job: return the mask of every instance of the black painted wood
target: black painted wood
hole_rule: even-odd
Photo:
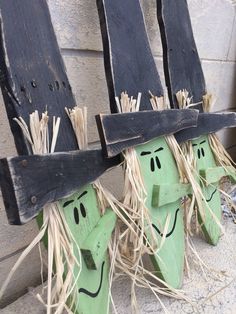
[[[197,110],[189,110],[171,109],[173,110],[153,111],[145,111],[129,113],[121,113],[109,115],[101,114],[96,117],[104,154],[109,157],[114,156],[122,152],[124,149],[144,143],[154,138],[165,135],[172,134],[182,129],[197,126],[198,112]]]
[[[20,156],[11,158],[7,158],[0,160],[1,166],[1,176],[5,177],[1,185],[7,210],[8,219],[11,224],[24,224],[37,215],[44,205],[50,202],[53,202],[70,195],[85,185],[94,181],[108,169],[120,163],[119,157],[114,158],[104,159],[101,150],[89,150],[87,151],[77,151],[65,153],[58,153],[43,155]]]
[[[1,28],[0,41],[0,81],[10,125],[14,136],[17,150],[19,154],[27,154],[31,153],[31,149],[23,136],[16,122],[12,120],[15,117],[21,116],[28,122],[30,113],[37,109],[41,113],[47,109],[50,116],[59,116],[62,118],[59,136],[56,147],[56,151],[65,151],[78,149],[77,143],[72,130],[69,120],[66,116],[64,108],[67,107],[72,108],[75,104],[71,89],[53,29],[46,0],[0,0],[0,7]]]
[[[205,81],[192,30],[191,22],[188,10],[187,0],[157,0],[157,13],[162,39],[164,63],[164,68],[166,83],[168,90],[169,97],[172,107],[178,108],[177,100],[175,94],[182,89],[186,89],[190,94],[193,103],[197,103],[202,101],[202,97],[206,92]],[[199,104],[198,108],[201,112],[203,107]]]
[[[179,144],[189,140],[195,139],[201,136],[201,135],[205,135],[210,133],[214,133],[222,129],[236,127],[236,113],[232,112],[228,113],[200,113],[198,117],[197,127],[190,128],[179,132],[175,133],[175,137]]]
[[[139,91],[142,93],[142,97],[140,110],[148,110],[152,109],[150,102],[149,90],[156,96],[162,96],[163,92],[159,77],[149,44],[146,32],[142,11],[140,5],[139,0],[97,0],[97,4],[99,15],[103,41],[105,68],[110,100],[111,113],[117,112],[115,100],[115,96],[120,97],[121,93],[125,91],[131,96],[137,97]]]
[[[13,133],[17,150],[20,155],[31,155],[31,149],[17,124],[12,118],[22,116],[28,125],[29,119],[29,114],[36,110],[41,114],[47,109],[50,117],[55,116],[61,117],[61,123],[55,151],[65,153],[45,156],[16,157],[2,160],[0,164],[2,194],[9,222],[13,224],[20,224],[32,219],[47,202],[55,201],[74,192],[82,186],[96,179],[109,167],[119,163],[118,159],[109,161],[102,158],[101,151],[91,151],[79,153],[66,153],[64,152],[78,150],[78,145],[68,117],[65,112],[65,107],[70,108],[75,107],[75,102],[54,32],[46,0],[0,0],[0,16],[1,20],[0,31],[0,83],[11,129]],[[27,160],[27,167],[23,166],[23,160]],[[52,118],[49,123],[49,129],[51,129]]]

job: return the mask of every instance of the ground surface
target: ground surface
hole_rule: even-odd
[[[161,298],[169,313],[174,314],[188,313],[227,314],[236,314],[236,226],[229,218],[224,224],[225,230],[225,234],[221,239],[217,246],[213,247],[204,242],[200,237],[194,239],[195,245],[202,259],[212,268],[217,272],[208,275],[205,279],[199,267],[190,261],[192,271],[190,278],[185,277],[183,286],[183,290],[186,291],[186,295],[193,301],[193,306],[185,301],[172,299],[165,297]],[[44,309],[30,292],[13,303],[0,311],[1,314],[26,314],[30,313],[35,314],[40,314],[45,313]],[[130,305],[129,282],[124,280],[119,280],[114,284],[113,293],[118,314],[124,314],[131,313]],[[152,313],[164,313],[160,305],[152,294],[148,291],[140,289],[137,293],[141,314]]]

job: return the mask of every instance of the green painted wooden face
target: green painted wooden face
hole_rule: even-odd
[[[216,165],[215,160],[209,144],[208,136],[201,136],[201,137],[197,139],[192,141],[193,150],[196,158],[197,165],[197,169],[198,171],[208,169],[206,168],[215,167]]]
[[[168,184],[175,183],[179,182],[179,174],[176,165],[176,163],[170,150],[164,138],[162,137],[151,141],[143,145],[136,146],[136,150],[141,167],[142,175],[145,183],[151,190],[154,184]]]
[[[165,242],[158,254],[152,257],[152,261],[158,276],[163,279],[173,287],[177,288],[181,286],[183,273],[184,255],[184,236],[183,215],[180,200],[172,203],[168,203],[165,205],[158,208],[152,206],[152,197],[153,185],[159,185],[166,184],[170,185],[170,194],[171,192],[171,184],[179,183],[179,175],[175,160],[163,136],[135,148],[140,164],[142,176],[147,194],[146,205],[149,210],[152,223],[153,230],[156,237],[157,245],[161,243],[164,228],[168,215],[171,215]],[[146,233],[148,238],[150,235],[147,229]]]
[[[212,152],[210,146],[207,134],[197,139],[192,141],[193,150],[195,155],[197,168],[198,172],[201,170],[207,170],[205,169],[216,167],[216,163]],[[206,237],[207,241],[211,244],[215,245],[218,241],[221,233],[220,227],[216,224],[207,206],[205,206],[205,213],[206,213],[205,217],[199,217],[199,220],[202,225],[202,229]],[[219,220],[221,219],[221,207],[220,194],[218,190],[218,183],[207,186],[205,184],[201,184],[202,190],[207,203],[211,210],[212,210]]]
[[[96,193],[92,185],[87,185],[69,198],[63,199],[60,203],[63,209],[67,223],[74,238],[78,245],[81,246],[90,233],[94,228],[100,219],[100,215],[97,203]],[[79,277],[77,286],[78,286],[79,299],[76,312],[80,314],[100,313],[106,313],[109,300],[108,294],[109,288],[108,274],[109,266],[107,253],[105,253],[100,267],[96,270],[88,269],[82,256],[82,270]],[[74,271],[74,275],[77,276],[79,271],[78,267],[76,266]],[[76,254],[77,258],[79,257],[77,252]]]

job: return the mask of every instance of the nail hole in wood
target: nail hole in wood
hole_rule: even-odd
[[[26,167],[28,163],[27,160],[26,161],[25,159],[21,161],[21,165],[24,167]]]
[[[32,196],[31,198],[31,202],[32,204],[36,204],[37,200],[37,197],[36,196]]]
[[[38,87],[37,86],[36,82],[34,81],[36,80],[32,80],[31,82],[31,86],[34,88]]]
[[[55,81],[55,85],[57,90],[61,89],[60,88],[59,82],[57,81]]]
[[[49,82],[48,86],[51,91],[55,90],[54,89],[53,85],[50,83]]]

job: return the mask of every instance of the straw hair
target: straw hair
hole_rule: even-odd
[[[135,292],[135,287],[140,285],[151,290],[155,294],[160,290],[161,293],[165,295],[173,295],[179,298],[183,298],[180,292],[172,293],[168,293],[167,288],[161,288],[147,280],[144,276],[144,273],[154,277],[152,274],[145,270],[140,260],[145,251],[147,253],[147,246],[143,245],[144,231],[144,226],[140,232],[140,227],[137,223],[137,216],[139,220],[140,218],[137,207],[133,207],[134,204],[129,200],[132,198],[132,194],[127,194],[125,199],[122,203],[115,198],[106,188],[102,186],[99,180],[96,180],[93,184],[96,191],[100,212],[102,216],[109,206],[116,214],[118,219],[114,233],[109,245],[110,264],[109,281],[110,281],[109,294],[114,311],[116,311],[115,306],[111,292],[112,284],[114,279],[120,276],[120,272],[127,275],[132,281],[131,296],[131,305],[133,313],[137,313],[138,305]],[[87,133],[86,123],[85,121],[87,114],[86,108],[75,107],[71,110],[66,110],[71,121],[81,149],[85,149],[88,145],[86,141],[87,135],[83,132]],[[141,189],[143,189],[142,181],[138,181],[137,188],[139,190],[139,184],[142,185]],[[132,100],[132,105],[135,107],[136,100]],[[158,300],[162,305],[162,303],[157,295]],[[83,131],[78,131],[79,127]],[[84,125],[83,129],[79,126]],[[141,256],[139,251],[143,252]],[[109,307],[106,312],[109,313]],[[145,221],[143,217],[141,221]],[[126,180],[125,185],[128,184]]]
[[[157,277],[150,271],[145,268],[143,264],[143,258],[146,253],[158,256],[158,252],[164,244],[170,221],[170,216],[167,217],[163,232],[163,237],[158,247],[153,229],[148,209],[145,204],[147,195],[141,173],[141,170],[138,158],[134,148],[129,148],[123,152],[125,177],[124,176],[123,206],[125,210],[124,214],[128,221],[124,223],[123,216],[118,223],[115,234],[116,240],[114,239],[114,246],[116,246],[116,266],[120,273],[115,273],[118,276],[124,273],[130,278],[132,283],[131,288],[131,305],[133,314],[138,312],[138,301],[136,297],[136,287],[140,287],[148,289],[152,292],[163,307],[164,312],[167,311],[160,299],[159,295],[166,295],[177,298],[187,300],[183,293],[173,288]],[[120,112],[134,112],[139,110],[140,106],[141,94],[139,93],[137,99],[129,97],[127,93],[122,93],[120,99],[116,96],[116,101],[117,107]],[[160,98],[156,98],[154,105],[159,105],[157,104],[164,101]],[[148,240],[145,234],[147,230],[150,234]]]
[[[214,155],[214,159],[215,159],[217,165],[224,167],[227,171],[226,167],[229,166],[235,166],[235,164],[231,157],[227,152],[224,147],[221,143],[216,134],[213,133],[208,135],[209,140],[212,151]],[[207,94],[203,96],[203,108],[204,112],[210,112],[211,109],[213,105],[213,101],[212,96],[213,95]]]
[[[43,209],[43,223],[38,234],[28,247],[24,251],[14,266],[2,287],[0,294],[1,298],[8,284],[16,270],[34,247],[39,243],[47,233],[48,245],[47,249],[48,253],[48,272],[47,295],[47,302],[45,303],[40,295],[37,295],[38,299],[46,306],[47,314],[53,312],[58,314],[63,312],[66,308],[68,313],[72,311],[66,304],[69,298],[74,300],[77,293],[76,284],[78,277],[74,278],[73,270],[76,264],[80,268],[80,251],[78,246],[74,240],[66,222],[63,212],[57,202],[51,204],[47,204]],[[52,129],[52,138],[50,142],[48,125],[49,119],[48,113],[44,111],[40,119],[38,111],[34,111],[30,116],[29,128],[21,117],[14,119],[20,127],[25,137],[31,145],[33,154],[40,154],[53,153],[55,148],[60,124],[60,118],[53,117]],[[75,258],[78,253],[79,259]],[[56,272],[53,271],[55,265]],[[55,278],[52,280],[53,274]],[[72,301],[71,307],[74,305]]]
[[[191,185],[193,193],[192,196],[192,202],[188,202],[185,197],[185,202],[187,201],[185,205],[185,225],[186,231],[192,234],[192,224],[191,222],[193,214],[195,211],[195,203],[197,203],[199,212],[204,221],[205,215],[205,205],[209,207],[205,199],[199,184],[195,179],[198,174],[195,170],[196,163],[193,157],[194,156],[192,148],[191,142],[188,142],[187,144],[180,147],[173,135],[169,135],[165,137],[165,138],[168,145],[175,159],[177,167],[179,171],[180,176],[180,180],[183,184],[189,182]],[[180,107],[185,108],[190,105],[190,100],[186,91],[181,92],[183,93],[177,93],[177,99],[180,105]],[[151,102],[154,108],[165,109],[163,100],[162,102],[152,95]],[[222,228],[220,222],[210,208],[209,208],[218,225]],[[186,147],[188,147],[188,153],[186,153]],[[188,209],[186,209],[186,204],[188,204]]]
[[[211,209],[206,201],[201,189],[200,185],[205,183],[203,178],[199,174],[196,167],[196,158],[194,154],[191,141],[186,141],[188,142],[182,144],[181,147],[186,163],[186,169],[190,170],[191,184],[193,189],[192,202],[189,208],[187,219],[186,227],[188,232],[192,235],[192,227],[191,220],[194,215],[197,217],[198,213],[195,207],[195,203],[197,205],[199,213],[204,223],[205,217],[205,208],[208,209],[212,217],[220,228],[223,234],[224,230],[219,220]],[[225,165],[229,165],[230,157],[228,159],[228,155],[224,148],[222,150],[222,144],[218,147],[216,147],[216,136],[211,134],[208,135],[210,145],[212,150],[217,164]],[[189,98],[189,93],[185,90],[180,90],[176,95],[179,106],[179,108],[184,109],[190,108],[195,105],[191,103],[191,98]],[[209,111],[211,107],[212,103],[212,95],[205,95],[203,98],[203,102],[200,102],[203,106],[204,111]],[[196,219],[195,231],[200,231],[201,229],[198,223],[198,219]],[[220,152],[219,156],[215,156],[217,151],[221,151]],[[214,146],[210,143],[214,142]],[[225,159],[220,157],[225,156]],[[199,184],[196,179],[196,177],[199,181]],[[213,141],[210,140],[212,137]]]

